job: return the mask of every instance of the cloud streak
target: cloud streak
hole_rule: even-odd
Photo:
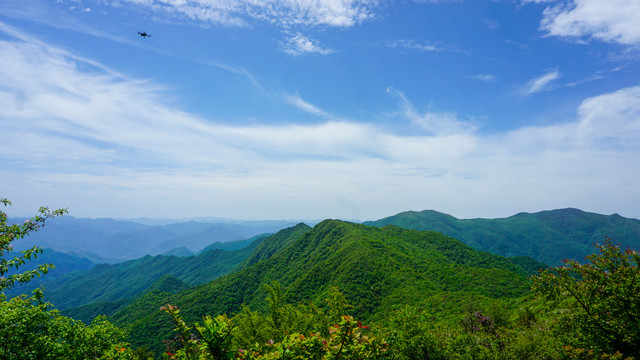
[[[314,105],[302,99],[299,94],[285,94],[284,99],[286,102],[303,111],[325,119],[335,119],[334,116],[320,109]]]
[[[522,88],[521,92],[525,95],[529,95],[540,92],[550,90],[553,86],[553,82],[561,77],[560,73],[556,70],[553,70],[531,80]]]
[[[399,39],[401,40],[390,41],[386,43],[386,46],[390,48],[396,48],[409,50],[421,52],[453,52],[458,53],[469,54],[468,52],[459,48],[455,46],[449,45],[444,45],[439,43],[421,42],[415,40]]]

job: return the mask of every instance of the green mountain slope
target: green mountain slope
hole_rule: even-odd
[[[592,252],[594,243],[602,243],[606,236],[621,244],[635,248],[640,248],[640,220],[625,218],[616,214],[609,216],[585,212],[577,209],[562,209],[533,213],[521,213],[507,218],[495,219],[458,219],[449,215],[430,210],[418,212],[410,211],[364,224],[381,227],[387,225],[394,225],[408,229],[437,231],[457,239],[474,248],[505,256],[528,256],[541,262],[554,266],[561,265],[564,259],[574,259],[579,261]]]
[[[46,300],[56,305],[58,309],[69,309],[89,304],[93,302],[102,302],[115,301],[136,296],[147,290],[154,282],[166,275],[170,275],[189,285],[201,284],[228,273],[251,254],[254,245],[240,250],[228,251],[216,249],[196,255],[184,257],[168,256],[148,256],[113,265],[105,264],[96,265],[89,272],[71,273],[58,279],[44,283]]]
[[[353,313],[360,319],[374,319],[407,303],[432,309],[441,314],[451,314],[472,301],[478,302],[519,298],[527,293],[530,285],[526,277],[526,270],[508,259],[473,249],[456,240],[435,232],[418,231],[392,227],[379,228],[327,219],[310,230],[303,224],[284,230],[265,240],[243,264],[247,267],[206,284],[193,287],[175,295],[164,292],[147,293],[118,312],[113,318],[114,322],[131,332],[133,342],[146,343],[153,342],[157,347],[162,338],[170,335],[170,325],[157,309],[166,302],[178,305],[186,318],[195,321],[206,315],[237,312],[244,303],[255,309],[264,308],[265,285],[277,281],[282,285],[287,300],[293,302],[311,302],[322,304],[330,287],[337,287],[355,307]],[[157,334],[152,340],[149,334]]]
[[[255,242],[259,243],[266,238],[272,234],[266,233],[268,234],[260,234],[247,239],[243,240],[224,242],[214,242],[203,249],[198,253],[203,253],[212,250],[216,249],[225,250],[238,250],[249,246]]]
[[[100,315],[111,316],[130,303],[132,301],[131,297],[112,301],[97,301],[71,309],[63,310],[62,314],[84,322],[86,324],[90,324],[93,319]],[[137,296],[143,297],[147,293],[157,293],[176,294],[189,288],[188,284],[179,279],[174,276],[168,274],[161,277],[145,290],[142,294]]]
[[[313,229],[304,223],[300,223],[295,226],[282,230],[258,244],[250,256],[243,262],[242,267],[248,267],[260,261],[268,258],[280,250],[289,246],[297,240],[301,236]]]

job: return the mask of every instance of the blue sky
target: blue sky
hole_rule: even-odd
[[[461,218],[507,216],[520,212],[570,207],[601,213],[640,218],[640,9],[640,2],[629,0],[520,0],[506,1],[387,0],[0,0],[0,195],[14,201],[9,214],[32,215],[39,206],[65,207],[76,217],[172,217],[215,216],[246,219],[376,219],[407,210],[435,209]],[[147,32],[153,36],[142,39],[137,32]]]

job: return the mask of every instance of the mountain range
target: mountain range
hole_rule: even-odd
[[[45,276],[34,279],[27,284],[6,291],[7,295],[12,296],[29,292],[38,287],[45,287],[47,301],[54,303],[58,309],[64,310],[96,302],[118,301],[132,298],[152,287],[153,284],[164,276],[169,275],[178,279],[187,286],[191,286],[207,282],[228,273],[251,254],[253,250],[268,234],[262,234],[246,240],[212,244],[197,255],[185,256],[162,255],[154,256],[147,255],[140,258],[115,264],[94,264],[83,258],[74,258],[69,255],[46,249],[42,257],[25,269],[35,268],[39,263],[52,263],[57,267],[49,272],[55,276]],[[70,259],[62,263],[63,267],[59,269],[61,259]],[[79,267],[84,264],[84,269]],[[61,270],[68,272],[57,272]]]
[[[243,306],[260,311],[265,309],[266,286],[281,285],[285,301],[322,307],[330,289],[337,288],[353,306],[353,314],[362,320],[376,321],[395,309],[407,304],[425,309],[439,318],[451,318],[466,308],[495,306],[508,307],[526,301],[530,286],[528,276],[547,266],[560,264],[564,258],[581,260],[594,250],[593,243],[603,241],[606,236],[625,246],[640,249],[640,221],[615,215],[600,215],[573,209],[561,209],[530,214],[522,213],[503,219],[459,219],[436,211],[406,212],[376,221],[360,224],[336,220],[325,220],[313,227],[300,223],[272,234],[264,234],[239,241],[217,242],[205,247],[206,234],[224,233],[200,223],[160,226],[120,224],[121,229],[106,229],[102,235],[110,239],[133,239],[141,233],[158,234],[172,232],[176,237],[162,239],[156,244],[169,243],[169,254],[143,257],[115,264],[103,264],[61,275],[45,284],[45,300],[52,302],[67,315],[87,322],[100,313],[108,315],[112,321],[130,332],[130,341],[136,345],[150,345],[157,351],[161,350],[162,340],[171,336],[171,326],[157,309],[167,303],[178,305],[187,321],[196,321],[204,316],[243,311]],[[192,256],[195,245],[186,246],[176,239],[198,245],[199,251]],[[193,242],[185,229],[195,229]],[[126,246],[125,240],[115,246]]]
[[[616,243],[636,249],[640,249],[640,220],[625,218],[617,214],[609,215],[602,215],[571,208],[531,213],[520,213],[507,218],[493,219],[458,219],[450,215],[431,210],[427,210],[419,212],[409,211],[375,221],[367,222],[364,224],[381,227],[387,225],[394,225],[409,229],[437,231],[457,239],[474,248],[504,256],[528,256],[538,261],[554,266],[562,265],[564,259],[583,261],[585,256],[593,252],[594,244],[603,242],[606,236]]]
[[[469,303],[507,303],[526,295],[530,286],[526,276],[546,266],[532,260],[523,262],[475,250],[456,240],[436,232],[403,229],[395,226],[380,228],[335,220],[326,220],[311,228],[303,223],[281,231],[267,238],[255,247],[251,255],[232,272],[207,283],[176,292],[166,291],[158,287],[146,292],[113,314],[111,318],[116,324],[129,331],[133,344],[151,344],[161,348],[161,340],[171,335],[171,326],[157,309],[165,302],[177,305],[188,320],[196,321],[206,315],[239,312],[244,304],[253,309],[265,309],[266,285],[277,283],[281,285],[286,302],[322,304],[331,288],[337,287],[354,307],[353,314],[362,319],[373,320],[405,304],[421,306],[446,315],[459,310]],[[77,317],[73,310],[66,313]],[[86,315],[86,309],[79,309]]]

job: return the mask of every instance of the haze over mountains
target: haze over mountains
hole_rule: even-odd
[[[522,213],[504,219],[459,219],[436,211],[406,212],[376,221],[361,224],[327,219],[312,227],[303,223],[286,227],[287,222],[217,223],[190,222],[160,225],[148,225],[112,219],[79,219],[64,217],[48,222],[40,231],[16,243],[17,250],[36,244],[49,247],[37,262],[52,262],[59,267],[50,274],[35,280],[25,287],[17,287],[6,294],[12,296],[42,285],[45,289],[45,298],[68,315],[86,322],[98,315],[107,315],[118,325],[129,331],[133,344],[150,346],[161,352],[161,340],[171,335],[171,327],[156,313],[159,306],[169,302],[184,307],[187,319],[194,321],[206,314],[237,313],[244,304],[256,309],[264,308],[265,287],[277,283],[282,286],[284,299],[296,303],[322,304],[330,288],[337,287],[354,306],[353,313],[364,319],[378,319],[405,303],[436,311],[443,319],[458,313],[470,302],[509,307],[527,294],[530,284],[527,277],[548,265],[557,265],[565,258],[581,260],[594,250],[593,243],[603,241],[606,236],[625,246],[640,249],[640,220],[624,218],[618,215],[600,215],[573,209],[561,209],[530,214]],[[96,265],[97,261],[107,258],[115,263]]]
[[[558,265],[566,258],[581,260],[591,252],[593,244],[602,242],[606,236],[622,244],[636,248],[640,246],[640,220],[625,218],[617,214],[603,215],[568,208],[534,213],[520,213],[507,218],[487,219],[459,219],[447,214],[431,210],[404,212],[375,221],[365,221],[365,225],[377,226],[394,225],[408,229],[437,231],[457,239],[474,248],[505,256],[528,256],[550,265]],[[146,224],[126,220],[104,219],[84,219],[64,216],[49,220],[45,227],[26,238],[15,242],[15,249],[21,251],[36,245],[89,260],[94,263],[115,263],[139,258],[146,255],[167,255],[186,256],[195,254],[209,246],[221,249],[237,249],[248,244],[235,242],[261,234],[273,233],[294,225],[300,221],[239,221],[220,219],[179,222],[171,223],[165,219],[138,219]],[[12,221],[25,221],[15,217]],[[315,223],[304,222],[311,226]]]
[[[91,259],[95,262],[115,263],[137,258],[147,255],[157,255],[166,253],[178,248],[186,248],[187,252],[182,249],[183,254],[195,253],[216,242],[221,243],[238,240],[243,240],[262,233],[272,233],[297,222],[291,221],[220,221],[216,222],[194,221],[179,222],[160,225],[147,225],[131,221],[108,219],[86,219],[64,216],[47,221],[46,227],[24,239],[15,242],[15,250],[24,250],[36,245],[43,248],[50,248],[60,252],[75,254]],[[25,219],[14,218],[10,221],[24,221]]]

